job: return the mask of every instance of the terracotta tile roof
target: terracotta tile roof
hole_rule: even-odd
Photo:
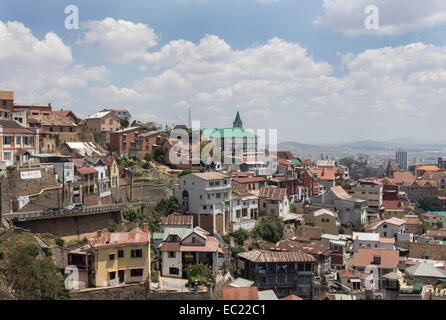
[[[405,218],[401,218],[405,221],[406,221],[406,225],[417,225],[421,224],[421,220],[417,217],[403,217]]]
[[[261,198],[269,200],[276,200],[278,201],[283,200],[286,195],[287,190],[285,189],[287,188],[280,188],[272,186],[266,186],[261,189],[259,193],[259,198]]]
[[[161,223],[163,225],[193,225],[193,216],[191,215],[184,215],[177,213],[172,213],[163,219]]]
[[[313,169],[313,171],[317,175],[320,180],[330,180],[328,181],[334,180],[336,179],[335,174],[336,176],[336,170],[334,169],[318,169],[317,168]]]
[[[35,119],[34,120],[41,124],[41,126],[59,126],[72,127],[76,127],[77,125],[68,118],[64,116],[61,116],[53,114],[51,115],[33,115],[29,118]]]
[[[432,243],[427,244],[423,243],[419,243],[411,242],[409,245],[409,257],[414,258],[423,258],[426,252],[432,260],[440,260],[445,261],[446,259],[446,245],[444,245]]]
[[[304,300],[304,299],[300,297],[293,294],[290,295],[280,299],[278,300]]]
[[[430,171],[428,171],[424,173],[421,178],[424,180],[438,180],[444,176],[445,178],[446,176],[446,172],[442,171],[438,171],[434,172]]]
[[[376,265],[377,267],[386,268],[397,268],[399,261],[399,250],[390,250],[379,248],[359,248],[357,253],[353,254],[353,265],[361,267],[362,266]],[[373,264],[374,256],[378,256],[382,259],[380,264]]]
[[[238,287],[224,286],[223,289],[222,299],[225,300],[258,300],[259,296],[258,295],[258,288],[256,287]]]
[[[0,91],[0,100],[14,100],[14,92],[10,91]]]
[[[386,209],[403,209],[403,207],[402,202],[401,202],[397,200],[383,200],[383,207]]]
[[[302,251],[284,252],[279,251],[259,250],[254,250],[252,251],[245,252],[238,254],[239,257],[256,263],[279,262],[313,262],[317,260],[314,257]]]
[[[415,170],[420,171],[440,171],[440,169],[436,166],[430,165],[427,165],[419,167]]]
[[[446,237],[446,230],[433,230],[431,229],[427,231],[426,235],[429,237]]]
[[[379,242],[382,243],[389,244],[393,244],[395,243],[395,239],[393,238],[380,238]]]
[[[181,245],[181,242],[171,242],[163,241],[161,245],[161,251],[165,251],[186,252],[215,252],[220,249],[219,248],[219,244],[218,240],[214,237],[213,236],[209,236],[208,235],[207,240],[205,245]]]
[[[97,173],[97,170],[93,167],[80,167],[82,168],[78,168],[77,170],[81,175]]]
[[[143,244],[149,242],[149,236],[148,232],[145,232],[139,228],[136,228],[129,232],[124,232],[106,233],[100,237],[91,242],[91,246],[94,248],[113,246],[123,245],[128,244],[128,245],[133,244]]]
[[[338,269],[337,274],[339,278],[358,279],[359,277],[360,276],[356,275],[351,272],[347,270],[339,270]]]
[[[233,177],[232,180],[240,184],[247,183],[253,183],[267,181],[262,177],[251,177],[241,178]]]
[[[406,182],[411,182],[415,180],[415,179],[414,175],[410,172],[395,172],[394,175],[394,179],[396,184],[402,184]]]
[[[437,187],[437,180],[413,180],[415,181],[410,181],[404,182],[404,186],[406,187],[410,187],[416,185],[414,186],[425,187],[426,185],[430,185],[432,187]]]
[[[284,159],[293,160],[297,158],[289,151],[277,151],[277,157],[280,159]]]

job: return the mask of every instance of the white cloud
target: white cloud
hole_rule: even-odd
[[[317,18],[313,21],[316,25],[327,26],[337,31],[349,36],[355,36],[367,34],[378,35],[397,35],[423,28],[441,25],[446,22],[446,1],[442,0],[379,0],[324,0],[323,5],[324,15]],[[366,7],[370,5],[375,5],[379,10],[379,30],[367,30],[363,24],[368,14],[364,12]]]
[[[104,66],[87,67],[81,64],[75,64],[70,47],[65,44],[59,36],[52,32],[46,33],[42,40],[34,36],[31,31],[20,22],[0,22],[0,68],[2,75],[0,82],[1,90],[12,90],[16,92],[17,103],[45,103],[50,102],[54,105],[60,104],[67,105],[77,100],[71,94],[69,89],[85,87],[92,81],[105,81],[110,73]]]
[[[147,54],[147,49],[157,45],[158,38],[153,29],[142,23],[135,23],[123,20],[116,20],[112,18],[107,18],[101,21],[88,21],[81,24],[81,28],[83,31],[83,39],[77,43],[94,47],[106,57],[110,61],[121,63],[127,63],[136,60],[144,59]]]

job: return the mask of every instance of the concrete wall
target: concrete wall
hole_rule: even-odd
[[[67,241],[74,240],[81,240],[85,237],[90,238],[96,236],[97,231],[107,226],[108,222],[112,219],[117,224],[121,222],[121,216],[119,212],[115,213],[108,213],[92,215],[88,215],[79,217],[73,217],[50,219],[22,222],[18,222],[17,226],[30,230],[34,233],[49,233],[61,237]]]

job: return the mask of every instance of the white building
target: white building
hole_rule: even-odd
[[[395,248],[394,244],[395,242],[393,238],[381,238],[379,234],[377,233],[354,232],[353,231],[354,252],[357,252],[359,248],[381,248],[390,250],[394,250]]]
[[[194,224],[199,226],[211,233],[215,233],[224,234],[229,231],[230,219],[231,195],[232,191],[231,184],[231,177],[217,172],[206,172],[204,173],[193,173],[182,176],[179,180],[177,193],[176,196],[182,204],[184,212],[194,215]]]
[[[248,230],[253,229],[256,225],[258,214],[258,197],[249,191],[246,185],[238,184],[233,184],[232,187],[232,195],[231,216],[231,220],[232,230],[237,230],[241,228]]]
[[[387,219],[382,221],[370,229],[373,232],[378,233],[381,238],[391,238],[398,239],[398,234],[403,233],[405,233],[405,226],[406,222],[403,220],[398,218],[392,217],[394,218]]]
[[[289,200],[287,194],[286,188],[281,188],[273,186],[266,186],[260,190],[258,194],[259,198],[259,213],[264,214],[271,215],[279,217],[283,217],[289,214],[290,210],[290,205]]]

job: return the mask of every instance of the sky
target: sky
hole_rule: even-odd
[[[0,0],[0,90],[14,91],[16,103],[51,104],[55,110],[69,108],[83,118],[107,107],[128,109],[136,120],[157,122],[163,124],[187,124],[189,107],[192,111],[192,119],[200,121],[202,127],[230,127],[238,109],[246,129],[278,129],[278,140],[306,143],[337,143],[368,139],[384,141],[405,137],[425,142],[446,143],[443,132],[446,116],[446,0],[161,0],[157,1],[73,0]],[[67,29],[64,22],[72,12],[64,13],[69,4],[78,8],[79,29]],[[374,11],[366,10],[372,2]]]

